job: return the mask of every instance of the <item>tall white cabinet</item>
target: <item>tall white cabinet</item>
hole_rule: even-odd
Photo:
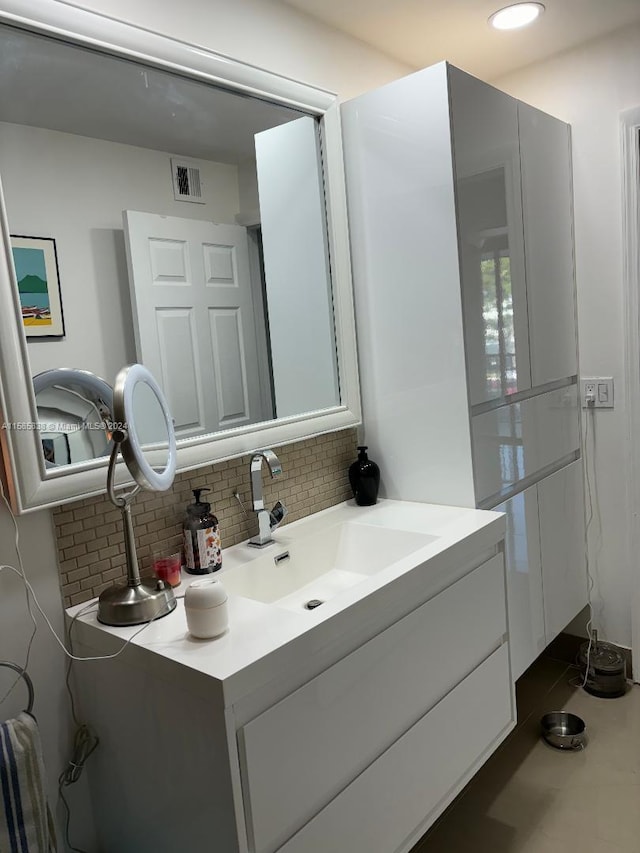
[[[443,62],[343,104],[342,111],[366,444],[382,470],[382,494],[392,498],[500,509],[506,513],[509,620],[513,672],[517,678],[586,603],[573,253],[570,127]]]

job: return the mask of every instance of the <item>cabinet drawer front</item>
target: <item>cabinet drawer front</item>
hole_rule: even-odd
[[[380,754],[497,648],[506,630],[503,555],[497,555],[246,725],[239,733],[240,750],[243,761],[243,786],[248,822],[257,853],[271,853],[323,807]]]
[[[391,853],[402,848],[417,830],[424,831],[453,798],[470,771],[475,771],[512,727],[513,715],[507,646],[503,645],[406,733],[319,814],[280,849],[280,853],[326,853],[330,851],[348,851],[352,853]]]
[[[473,416],[472,421],[472,435],[477,502],[481,502],[515,485],[518,481],[531,476],[575,452],[580,447],[577,388],[574,384],[529,398],[523,401]]]

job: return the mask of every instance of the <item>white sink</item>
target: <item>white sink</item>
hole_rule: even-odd
[[[322,531],[268,546],[262,556],[222,573],[221,580],[229,593],[266,603],[272,603],[296,611],[303,611],[310,600],[326,601],[340,592],[361,582],[366,578],[384,569],[424,547],[439,537],[412,531],[392,529],[353,521],[347,521],[326,528]]]

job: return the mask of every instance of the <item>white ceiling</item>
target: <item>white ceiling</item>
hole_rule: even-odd
[[[496,31],[486,23],[490,14],[508,4],[510,0],[282,0],[288,5],[296,8],[366,43],[391,57],[419,69],[441,60],[447,60],[480,77],[491,80],[501,75],[546,58],[613,31],[640,22],[640,0],[542,0],[547,10],[538,21],[521,31]]]
[[[179,155],[233,164],[255,159],[254,134],[294,119],[302,114],[293,109],[246,97],[176,75],[97,53],[11,28],[2,26],[0,30],[0,121],[33,126],[164,151]]]

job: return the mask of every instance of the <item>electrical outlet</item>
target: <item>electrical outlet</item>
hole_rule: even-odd
[[[614,386],[612,377],[590,377],[581,380],[582,402],[582,408],[613,408],[614,404]]]

